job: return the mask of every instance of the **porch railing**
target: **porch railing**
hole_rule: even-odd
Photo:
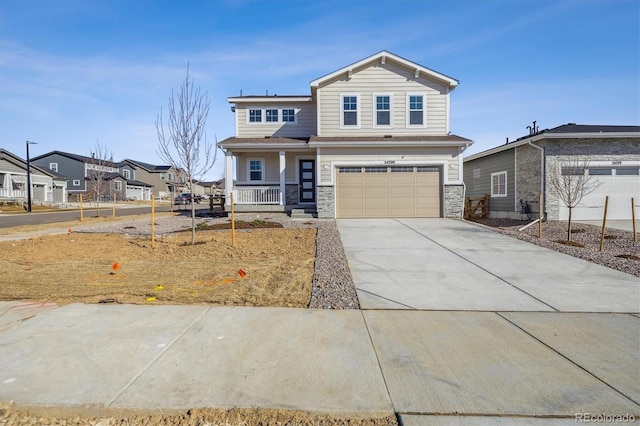
[[[0,188],[0,197],[7,198],[26,198],[27,195],[26,190],[17,190],[2,188]]]
[[[241,187],[234,187],[233,191],[235,204],[246,204],[250,205],[255,204],[273,204],[277,205],[280,204],[280,186],[243,186]]]

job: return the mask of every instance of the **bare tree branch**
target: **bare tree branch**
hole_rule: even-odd
[[[187,64],[187,73],[186,77],[177,93],[172,92],[168,105],[167,112],[168,116],[166,126],[164,122],[164,111],[162,107],[156,119],[156,128],[159,142],[158,154],[162,160],[168,163],[178,171],[184,172],[188,181],[188,187],[191,194],[192,220],[192,244],[195,244],[195,227],[194,180],[201,180],[204,175],[211,170],[215,163],[217,155],[217,151],[213,145],[207,141],[206,132],[206,123],[210,107],[210,103],[207,92],[202,92],[200,87],[195,87],[193,79],[189,75],[189,64]]]
[[[548,183],[551,189],[569,210],[569,216],[567,234],[567,240],[571,241],[571,231],[572,209],[577,206],[584,197],[595,190],[599,184],[598,180],[588,173],[589,165],[589,161],[576,156],[571,156],[568,160],[552,163],[549,168]]]
[[[107,173],[110,173],[113,167],[113,155],[112,151],[108,149],[106,145],[102,145],[96,140],[96,144],[91,153],[91,157],[86,166],[86,176],[88,191],[91,196],[95,199],[96,205],[96,213],[99,217],[100,202],[102,197],[109,194],[109,182],[106,178]]]

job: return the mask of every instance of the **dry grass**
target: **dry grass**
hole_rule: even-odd
[[[315,229],[255,229],[237,232],[237,244],[233,247],[230,232],[200,230],[197,234],[197,245],[189,245],[191,233],[179,233],[160,238],[152,248],[150,238],[132,238],[121,235],[73,233],[0,243],[0,250],[3,254],[0,264],[3,273],[0,278],[0,300],[24,299],[66,303],[73,302],[166,303],[306,307],[310,300],[315,254]]]

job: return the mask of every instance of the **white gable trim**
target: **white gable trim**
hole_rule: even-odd
[[[378,53],[335,71],[310,82],[311,88],[316,88],[323,83],[332,79],[342,74],[350,74],[353,69],[372,63],[386,63],[387,60],[392,60],[410,69],[414,70],[414,74],[416,78],[422,74],[427,78],[436,80],[442,83],[450,89],[448,90],[452,90],[458,85],[458,81],[443,74],[437,72],[418,64],[386,51],[382,51]]]

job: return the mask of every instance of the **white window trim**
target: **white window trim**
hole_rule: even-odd
[[[72,186],[80,186],[80,180],[73,180],[72,182]]]
[[[123,169],[123,177],[128,180],[131,180],[131,170],[127,169]]]
[[[406,128],[427,128],[427,96],[426,92],[406,92]],[[420,125],[410,124],[410,96],[422,96],[423,100],[423,124]]]
[[[297,108],[283,108],[279,109],[279,118],[280,122],[286,125],[297,125],[298,120],[297,120],[299,109]],[[294,120],[292,121],[284,121],[284,116],[283,114],[284,110],[293,110],[293,116]]]
[[[117,191],[122,191],[123,185],[122,186],[122,181],[119,181],[115,180],[114,183],[114,190]]]
[[[373,93],[372,103],[373,119],[373,128],[377,128],[392,129],[393,127],[393,95],[390,93]],[[377,122],[377,96],[389,96],[389,125],[379,125]]]
[[[491,197],[494,198],[506,198],[508,193],[508,176],[507,171],[503,171],[499,172],[491,173],[490,187]],[[504,194],[498,194],[494,193],[494,184],[493,186],[494,176],[504,175],[505,177]]]
[[[58,172],[58,163],[50,163],[49,165],[49,169],[55,172]]]
[[[361,129],[361,112],[362,106],[361,102],[360,93],[340,93],[339,97],[340,107],[340,129]],[[357,125],[353,126],[354,125],[344,125],[344,97],[356,97],[356,101],[357,105],[356,114]]]
[[[263,108],[253,107],[249,107],[247,108],[246,109],[246,124],[249,125],[257,125],[265,123],[265,112]],[[260,121],[250,121],[250,112],[253,110],[260,110],[261,112]]]
[[[246,162],[247,172],[247,182],[250,183],[264,183],[265,181],[265,173],[266,175],[265,167],[266,163],[264,158],[247,158],[247,164]],[[261,179],[259,180],[251,180],[251,172],[250,165],[251,161],[261,161]]]

